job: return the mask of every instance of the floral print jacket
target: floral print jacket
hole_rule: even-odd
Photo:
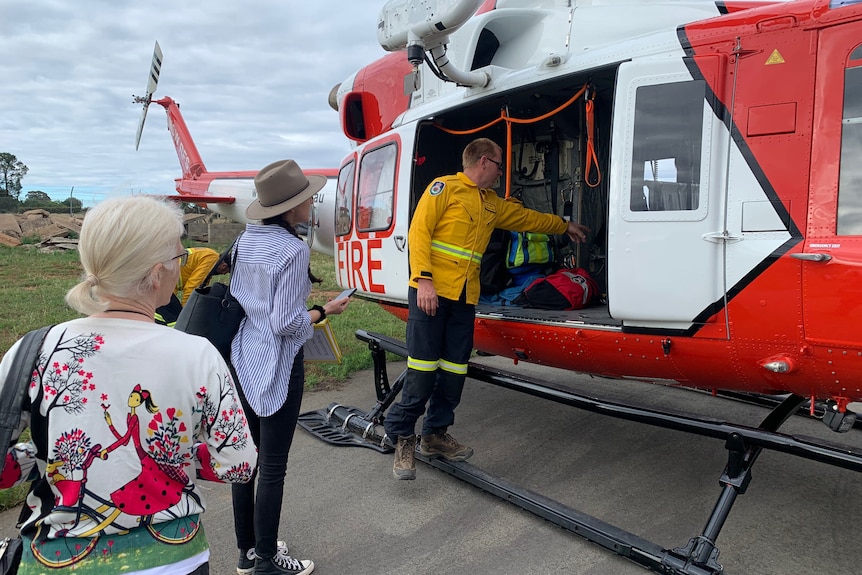
[[[31,377],[27,406],[23,406],[21,430],[30,427],[32,441],[11,446],[0,481],[0,489],[28,480],[33,481],[22,516],[22,531],[26,544],[19,574],[23,575],[69,566],[79,573],[125,572],[188,573],[208,559],[208,549],[199,518],[206,506],[196,480],[245,483],[251,479],[256,463],[256,450],[227,365],[207,340],[158,325],[124,319],[84,318],[57,325],[47,335]],[[5,380],[18,347],[16,342],[0,363],[0,382]]]

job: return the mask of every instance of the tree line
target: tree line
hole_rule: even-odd
[[[29,209],[41,208],[50,211],[65,211],[69,210],[80,211],[82,205],[81,201],[71,196],[63,201],[54,201],[44,192],[36,190],[27,192],[23,202],[20,197],[22,186],[22,181],[30,169],[13,154],[5,152],[0,152],[0,191],[0,212],[17,212],[20,208]]]

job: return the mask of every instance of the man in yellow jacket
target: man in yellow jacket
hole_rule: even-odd
[[[461,444],[446,432],[454,420],[454,410],[460,401],[473,341],[475,308],[480,292],[479,274],[482,257],[494,228],[554,234],[567,234],[573,241],[584,242],[589,229],[582,225],[566,221],[556,215],[538,212],[500,198],[490,187],[503,173],[502,149],[488,138],[480,138],[467,145],[462,154],[463,172],[434,179],[420,198],[408,232],[410,275],[408,294],[409,309],[407,327],[408,370],[400,401],[391,407],[384,422],[387,435],[396,446],[393,473],[396,479],[415,479],[414,449],[416,444],[415,423],[429,405],[422,427],[419,451],[427,457],[437,456],[454,461],[464,461],[473,454],[472,448]]]
[[[187,256],[185,263],[181,263],[180,276],[175,293],[184,306],[190,295],[201,283],[205,279],[219,259],[220,254],[213,249],[197,247],[195,248],[186,248]],[[220,275],[230,272],[229,264],[225,261],[220,264],[214,275]]]
[[[179,315],[192,292],[196,289],[207,276],[221,256],[211,248],[186,248],[185,253],[180,260],[180,278],[169,303],[156,309],[154,318],[157,323],[170,327],[174,326]],[[226,261],[222,261],[214,275],[228,274],[231,266]]]

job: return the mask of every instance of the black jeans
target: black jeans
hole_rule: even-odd
[[[292,366],[287,398],[281,408],[271,416],[259,417],[250,407],[242,390],[242,381],[238,382],[237,388],[255,444],[258,448],[258,464],[256,472],[257,487],[255,495],[255,477],[247,484],[232,484],[232,497],[235,529],[238,549],[245,550],[254,547],[258,556],[268,558],[275,557],[288,455],[300,410],[304,386],[304,374],[303,353],[301,349]]]

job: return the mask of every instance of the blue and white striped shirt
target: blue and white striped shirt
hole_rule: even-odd
[[[313,333],[310,316],[306,308],[306,301],[311,291],[311,284],[308,274],[310,251],[307,244],[280,226],[249,223],[238,243],[236,260],[232,272],[231,291],[247,313],[232,343],[231,360],[237,372],[239,383],[250,405],[259,416],[271,416],[286,402],[292,365],[297,354]]]

